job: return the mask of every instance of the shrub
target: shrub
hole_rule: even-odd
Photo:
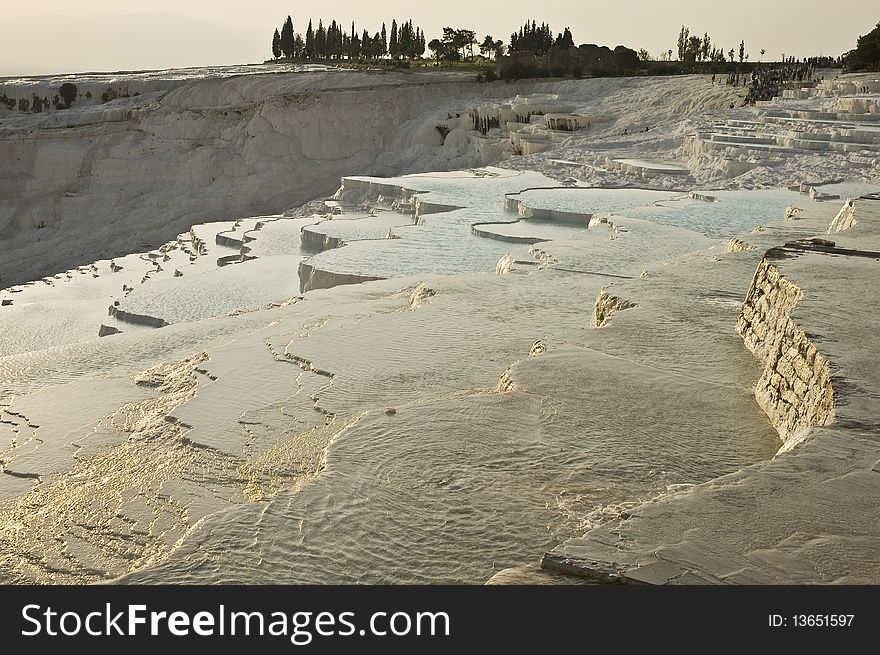
[[[528,63],[521,61],[515,61],[509,63],[501,68],[500,73],[502,79],[511,79],[534,78],[547,77],[549,73],[546,69],[541,67],[536,64]]]
[[[59,93],[66,107],[70,107],[77,97],[77,88],[73,83],[65,82],[59,89]]]
[[[618,71],[614,68],[607,66],[594,66],[591,71],[593,77],[614,77],[618,75]]]
[[[647,74],[653,76],[665,76],[682,74],[682,70],[681,67],[674,64],[662,64],[658,65],[653,65],[647,69]]]

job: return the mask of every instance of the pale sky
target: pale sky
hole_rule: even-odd
[[[152,0],[147,5],[116,0],[42,0],[38,3],[5,2],[0,17],[0,76],[7,75],[166,68],[171,67],[257,63],[269,58],[272,32],[291,13],[296,31],[304,32],[309,18],[335,19],[348,26],[355,19],[359,31],[379,31],[382,21],[411,18],[432,38],[440,35],[443,26],[476,29],[480,41],[487,32],[507,42],[511,33],[528,18],[548,22],[556,33],[570,26],[576,44],[626,45],[635,49],[645,48],[654,56],[675,46],[680,25],[687,24],[694,35],[706,32],[727,51],[744,39],[751,61],[759,60],[761,47],[768,51],[763,59],[820,54],[838,55],[854,47],[857,36],[869,32],[880,20],[877,0],[728,0],[630,0],[623,2],[580,0],[556,0],[548,4],[513,0],[444,0],[428,4],[382,0],[327,0],[318,4],[271,0]]]

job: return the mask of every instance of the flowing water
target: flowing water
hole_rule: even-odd
[[[349,206],[342,216],[272,217],[198,227],[167,247],[4,292],[0,390],[0,579],[8,581],[243,582],[482,583],[501,569],[536,561],[545,550],[641,501],[736,470],[772,455],[780,443],[750,391],[760,372],[733,329],[754,264],[692,252],[776,218],[800,195],[785,191],[749,193],[717,192],[717,202],[693,200],[682,194],[633,190],[543,189],[519,194],[535,206],[614,215],[592,227],[523,219],[504,210],[503,195],[555,184],[539,174],[489,170],[407,177],[382,181],[423,192],[422,200],[461,208],[422,216],[420,224],[386,206],[372,213]],[[298,294],[297,264],[305,258],[322,270],[395,278]],[[638,307],[617,313],[606,328],[591,327],[595,297],[608,284]],[[169,324],[160,330],[119,320],[120,334],[97,338],[98,327],[115,301],[126,312],[160,318]],[[347,242],[315,255],[300,248],[302,228]],[[485,223],[500,236],[535,237],[542,252],[472,232],[473,223]],[[217,266],[234,253],[219,234],[245,245],[252,260]],[[495,275],[495,263],[509,252],[520,263],[510,275]]]

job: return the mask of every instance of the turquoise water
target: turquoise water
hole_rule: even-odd
[[[783,218],[788,205],[804,205],[810,202],[807,195],[785,189],[738,191],[701,190],[696,193],[708,199],[694,199],[687,192],[640,189],[559,188],[554,181],[536,173],[489,169],[479,172],[467,171],[386,178],[351,178],[384,185],[386,197],[401,197],[403,188],[418,192],[422,202],[453,206],[462,209],[422,215],[420,225],[406,225],[407,216],[382,213],[376,218],[360,212],[325,221],[311,229],[342,239],[346,244],[344,248],[322,252],[309,259],[315,268],[330,272],[385,277],[398,277],[440,271],[451,273],[492,271],[502,255],[525,247],[503,240],[504,236],[536,242],[586,240],[592,246],[564,256],[575,269],[622,275],[638,274],[639,263],[679,255],[705,245],[700,239],[726,239]],[[528,207],[585,215],[581,225],[545,220],[521,219],[503,207],[505,195]],[[605,230],[585,230],[589,215],[610,216],[614,223],[627,229],[612,236]],[[824,187],[820,190],[845,197],[872,190],[866,185],[843,184]],[[473,234],[471,227],[475,224],[498,238]],[[549,248],[554,254],[562,252],[559,247]],[[398,239],[387,239],[389,231]]]
[[[782,219],[787,205],[810,201],[806,196],[789,190],[723,191],[704,190],[697,193],[716,198],[715,202],[691,199],[687,193],[638,189],[617,189],[573,188],[571,189],[531,190],[514,196],[529,207],[601,215],[620,215],[693,230],[711,238],[727,238],[748,231],[761,224]]]

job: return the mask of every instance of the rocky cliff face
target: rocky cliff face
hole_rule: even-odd
[[[196,223],[278,211],[334,191],[341,175],[352,173],[385,174],[464,167],[482,163],[471,142],[463,128],[449,127],[450,110],[490,93],[509,94],[511,89],[459,81],[425,84],[418,75],[371,75],[339,72],[261,75],[194,81],[172,89],[77,109],[0,120],[0,238],[5,256],[0,264],[0,288],[84,263],[162,244]],[[448,130],[445,136],[436,127],[442,122]]]
[[[801,289],[787,279],[766,258],[761,261],[745,300],[737,326],[746,346],[764,363],[764,369],[755,389],[755,398],[785,442],[812,426],[830,424],[834,414],[834,392],[831,386],[829,364],[804,331],[790,316],[791,311],[803,296]]]

